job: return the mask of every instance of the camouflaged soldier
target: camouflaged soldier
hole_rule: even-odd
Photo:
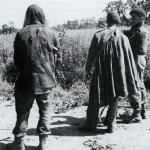
[[[147,30],[144,26],[144,20],[146,16],[145,11],[139,8],[135,8],[137,9],[133,9],[130,13],[131,17],[132,25],[131,29],[127,31],[124,31],[124,33],[129,39],[132,50],[136,65],[139,79],[140,83],[140,99],[136,100],[135,100],[133,96],[130,100],[130,103],[133,109],[133,112],[131,120],[133,122],[139,122],[143,119],[146,119],[145,107],[146,99],[146,91],[144,83],[144,77],[143,79],[144,74],[144,70],[146,65],[145,55],[147,50],[148,39],[149,35]]]
[[[138,92],[138,82],[137,71],[134,59],[129,41],[127,37],[122,33],[118,27],[120,20],[118,13],[114,12],[109,12],[107,16],[107,28],[104,30],[95,33],[92,40],[89,50],[85,70],[86,74],[86,78],[92,78],[90,84],[89,98],[89,102],[87,110],[87,115],[85,123],[83,126],[79,127],[79,130],[89,132],[95,132],[96,130],[97,123],[99,111],[99,107],[108,106],[107,114],[104,122],[104,126],[108,126],[106,130],[109,134],[113,132],[116,125],[116,119],[117,115],[118,103],[120,97],[125,97],[129,95],[136,95]],[[92,67],[94,63],[94,70],[92,74]]]
[[[48,150],[48,142],[47,144],[48,135],[51,134],[49,127],[49,111],[51,103],[51,99],[50,94],[52,90],[56,85],[55,70],[55,64],[57,59],[57,63],[61,61],[61,56],[60,52],[58,48],[59,46],[57,38],[53,32],[49,28],[46,24],[46,20],[45,15],[43,11],[39,6],[35,5],[30,5],[27,10],[26,13],[23,27],[17,34],[14,43],[14,63],[16,67],[18,72],[15,84],[15,102],[17,118],[15,127],[13,131],[14,137],[14,142],[7,145],[8,150],[25,150],[24,142],[27,129],[28,125],[28,122],[30,111],[33,105],[34,100],[36,100],[39,110],[39,118],[36,130],[39,137],[39,143],[38,150]]]

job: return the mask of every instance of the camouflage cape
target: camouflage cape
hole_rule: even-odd
[[[56,86],[55,69],[55,55],[60,58],[61,57],[58,50],[57,54],[56,51],[59,44],[58,45],[58,40],[53,31],[46,25],[45,24],[45,16],[42,9],[39,6],[35,5],[31,5],[27,10],[26,16],[25,17],[24,26],[17,34],[15,38],[14,45],[14,63],[17,69],[18,73],[15,84],[15,91],[22,93],[26,94],[24,95],[31,94],[41,94],[49,92],[52,88]]]
[[[94,71],[92,75],[92,78],[90,86],[89,101],[93,103],[97,104],[101,106],[105,106],[109,104],[112,99],[113,98],[119,96],[124,97],[130,95],[136,94],[138,91],[139,84],[138,83],[137,72],[133,56],[129,42],[128,38],[115,26],[113,26],[102,31],[95,33],[90,46],[86,65],[86,71],[87,73],[91,71],[92,65],[94,62]]]

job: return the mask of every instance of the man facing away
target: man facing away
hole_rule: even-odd
[[[131,107],[133,108],[133,112],[131,120],[131,122],[139,122],[143,119],[146,119],[146,112],[145,107],[147,95],[146,94],[146,89],[144,83],[144,70],[146,66],[145,53],[146,55],[147,50],[147,46],[148,42],[149,34],[147,30],[144,26],[144,20],[146,16],[146,15],[143,9],[139,8],[137,8],[132,10],[131,10],[130,14],[131,16],[132,26],[130,30],[128,30],[124,31],[124,33],[129,39],[135,62],[137,70],[138,76],[140,83],[140,97],[141,98],[137,99],[136,104],[133,96],[132,98],[131,96],[130,101]]]
[[[120,23],[120,19],[119,15],[115,12],[109,12],[107,16],[107,22],[108,26],[105,30],[95,33],[90,46],[87,59],[86,68],[86,74],[87,78],[91,77],[91,69],[94,63],[94,71],[92,75],[92,78],[90,86],[89,99],[89,103],[87,111],[87,116],[86,120],[85,125],[78,129],[81,130],[91,132],[95,131],[97,123],[99,111],[99,107],[104,106],[109,106],[104,124],[107,128],[107,132],[112,133],[114,129],[116,122],[117,111],[118,105],[118,101],[120,97],[124,97],[128,95],[138,95],[138,85],[137,72],[132,52],[128,38],[122,33],[118,27],[119,23]]]
[[[52,91],[52,89],[56,86],[55,73],[55,56],[56,54],[60,61],[60,54],[57,48],[58,44],[57,39],[54,33],[47,27],[46,22],[45,16],[43,11],[38,5],[32,5],[28,7],[26,12],[23,29],[20,30],[17,34],[14,43],[14,62],[17,68],[18,72],[17,78],[15,84],[15,103],[16,109],[17,119],[15,127],[13,131],[14,137],[14,142],[8,145],[8,150],[25,150],[24,140],[28,124],[29,113],[35,98],[39,109],[39,119],[37,127],[37,133],[39,136],[39,143],[38,150],[49,150],[46,144],[47,138],[50,133],[49,128],[49,119],[50,99],[49,95]]]

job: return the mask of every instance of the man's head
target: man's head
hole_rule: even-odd
[[[37,5],[33,4],[34,5],[30,5],[27,9],[25,16],[23,28],[24,27],[28,25],[35,24],[46,24],[45,14],[44,13],[42,8]]]
[[[130,12],[132,24],[133,26],[139,24],[139,23],[143,23],[144,19],[145,19],[146,15],[143,9],[139,8],[135,8],[137,9],[134,9]]]
[[[107,17],[107,22],[108,26],[115,25],[113,24],[117,25],[121,23],[120,17],[117,12],[113,11],[109,11],[111,12],[108,12]]]

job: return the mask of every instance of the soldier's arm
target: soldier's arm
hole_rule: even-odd
[[[21,63],[20,60],[21,62],[21,56],[20,52],[21,48],[21,39],[19,33],[17,33],[14,41],[14,63],[18,70]]]
[[[95,34],[91,42],[91,43],[88,53],[86,65],[85,69],[86,73],[90,73],[91,72],[91,68],[93,64],[96,57],[96,51],[98,43],[98,38],[97,40],[96,34]]]
[[[148,38],[149,36],[147,32],[140,32],[138,37],[137,38],[138,42],[136,52],[137,50],[137,55],[145,55],[147,50]]]

